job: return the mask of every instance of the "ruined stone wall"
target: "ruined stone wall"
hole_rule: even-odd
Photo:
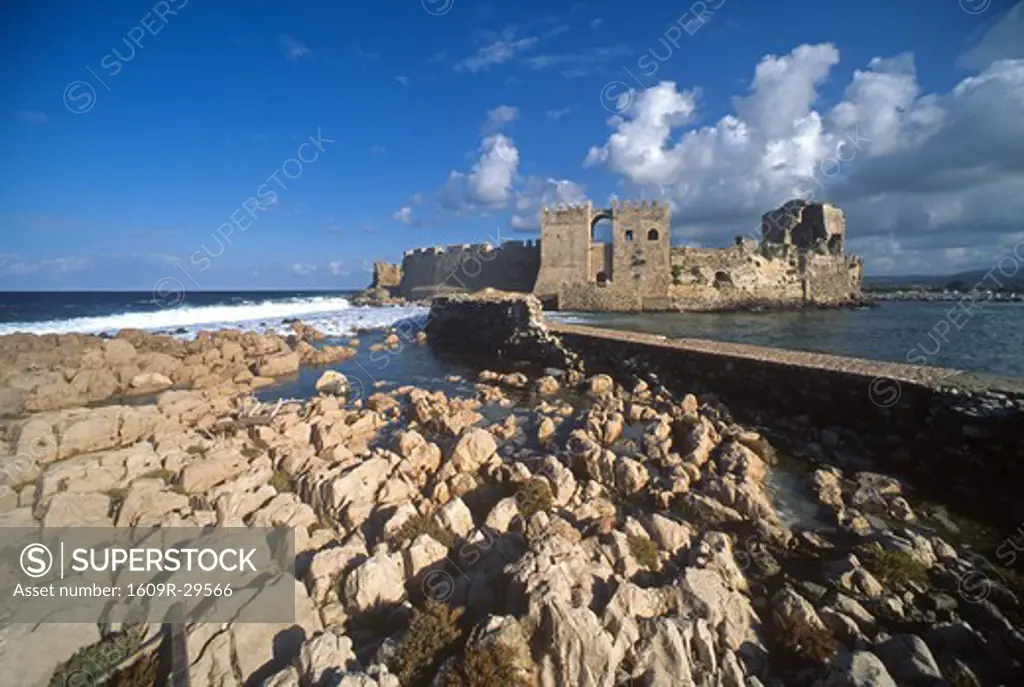
[[[400,266],[384,261],[374,261],[372,281],[369,288],[382,288],[391,291],[397,288],[401,284],[402,272]]]
[[[816,255],[808,255],[807,299],[816,304],[829,304],[857,297],[861,294],[862,264],[855,256],[843,257]]]
[[[737,245],[723,249],[675,248],[672,252],[673,285],[671,295],[674,308],[685,310],[709,310],[733,308],[762,307],[783,308],[801,306],[807,302],[819,305],[833,305],[857,300],[860,295],[862,264],[857,258],[809,252],[802,255],[794,246],[787,246],[766,255],[761,250],[752,250],[749,245]]]
[[[403,258],[401,283],[398,289],[399,294],[406,298],[423,298],[438,292],[470,292],[489,287],[505,291],[530,292],[537,278],[540,260],[540,248],[537,241],[511,241],[496,247],[486,244],[471,244],[421,249],[407,252]]]

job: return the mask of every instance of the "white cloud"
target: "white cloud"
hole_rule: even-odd
[[[572,106],[563,108],[547,110],[545,114],[548,119],[552,121],[556,121],[564,117],[570,113],[573,110]]]
[[[317,271],[317,266],[309,263],[297,263],[292,264],[291,271],[298,276],[309,276]]]
[[[586,199],[585,189],[576,182],[564,179],[529,177],[516,193],[516,203],[508,224],[514,229],[520,231],[538,231],[540,227],[540,212],[542,207],[583,203]]]
[[[406,76],[396,76],[395,79],[397,82],[404,86],[409,86],[411,82],[410,78]]]
[[[506,125],[515,120],[518,116],[518,108],[506,105],[502,105],[490,110],[487,114],[487,120],[484,126],[484,131],[490,133],[498,131]]]
[[[596,18],[592,20],[591,19],[590,26],[593,30],[599,27],[603,24],[603,19],[601,18]]]
[[[922,94],[911,54],[872,59],[865,70],[856,70],[839,103],[827,110],[815,109],[819,89],[840,57],[833,45],[801,46],[784,56],[766,56],[757,66],[748,94],[734,100],[735,112],[708,126],[694,127],[692,119],[700,97],[699,89],[680,90],[674,82],[663,82],[638,94],[625,115],[608,120],[613,131],[602,145],[590,148],[585,164],[600,165],[622,177],[629,188],[626,196],[644,193],[669,200],[677,210],[678,237],[699,238],[709,245],[725,245],[733,234],[753,230],[761,213],[796,196],[835,200],[846,210],[850,246],[864,254],[868,271],[942,270],[985,255],[992,259],[1012,232],[1020,231],[1019,218],[1024,212],[1024,60],[1002,60],[988,65],[946,93]]]
[[[456,171],[450,172],[448,179],[441,193],[441,203],[449,209],[465,210],[476,208],[500,209],[506,205],[511,195],[515,175],[519,161],[519,151],[509,137],[499,133],[484,138],[480,145],[478,158],[471,171],[467,174]]]
[[[401,223],[408,225],[412,225],[413,221],[412,212],[412,208],[408,206],[404,206],[394,213],[393,219]]]
[[[328,270],[332,276],[348,276],[352,273],[347,269],[346,269],[344,260],[336,260],[328,263]]]
[[[506,29],[499,38],[481,47],[472,55],[456,63],[454,69],[458,72],[468,72],[474,74],[488,70],[493,66],[502,64],[511,60],[522,52],[534,46],[538,41],[538,37],[531,37],[515,38],[515,29]]]
[[[16,113],[17,118],[26,124],[33,125],[39,125],[48,122],[48,116],[43,112],[28,110],[21,110]]]
[[[83,257],[63,257],[39,260],[26,259],[18,255],[6,254],[0,254],[0,275],[9,276],[18,276],[39,274],[60,275],[83,270],[90,266],[90,259]]]
[[[280,40],[281,46],[284,48],[286,57],[290,60],[296,60],[313,54],[307,46],[296,39],[292,36],[288,35],[281,35]]]

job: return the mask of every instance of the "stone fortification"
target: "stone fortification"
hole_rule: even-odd
[[[490,244],[469,244],[415,249],[404,254],[397,294],[410,299],[429,297],[439,293],[473,292],[486,288],[522,292],[532,291],[538,270],[540,249],[537,241],[507,241],[496,247]]]
[[[670,242],[670,207],[656,202],[616,202],[611,208],[601,209],[588,204],[543,210],[541,265],[534,292],[557,309],[595,311],[719,310],[743,308],[778,308],[845,305],[861,301],[862,262],[857,257],[844,255],[845,225],[842,211],[834,205],[793,200],[763,216],[761,241],[737,237],[736,245],[722,249],[672,248]],[[612,222],[612,243],[593,241],[595,225],[606,219]]]
[[[681,248],[671,246],[671,208],[660,202],[617,201],[605,209],[587,203],[542,210],[540,241],[508,241],[497,247],[487,244],[421,248],[405,253],[399,275],[392,269],[375,269],[375,282],[384,277],[398,286],[385,286],[392,294],[413,300],[446,293],[474,292],[486,288],[533,293],[550,309],[589,311],[700,311],[844,306],[861,303],[862,262],[859,257],[845,254],[845,222],[842,210],[830,204],[793,200],[763,215],[760,240],[737,238],[735,245],[723,249]],[[604,219],[611,223],[610,241],[595,240],[595,226]]]

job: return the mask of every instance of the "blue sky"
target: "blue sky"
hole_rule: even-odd
[[[97,288],[149,290],[163,277],[179,278],[187,288],[344,288],[365,286],[373,258],[398,260],[409,247],[535,236],[536,212],[545,203],[617,197],[662,198],[673,203],[675,242],[723,246],[809,178],[847,210],[851,246],[865,255],[868,273],[940,272],[984,266],[1023,239],[1020,201],[1004,199],[1024,187],[1021,123],[1024,103],[1021,6],[998,0],[786,0],[709,0],[694,4],[656,0],[562,3],[532,1],[398,0],[387,2],[126,0],[101,3],[11,3],[4,6],[2,142],[4,203],[0,217],[0,289]],[[825,159],[853,136],[871,140],[833,176]],[[235,221],[229,243],[212,238],[232,217]]]

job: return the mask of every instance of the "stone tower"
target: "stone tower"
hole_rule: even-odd
[[[590,251],[592,219],[594,213],[592,205],[589,201],[584,204],[558,208],[544,208],[541,215],[540,267],[533,293],[542,298],[557,296],[561,284],[589,281],[590,269]]]
[[[636,289],[640,298],[668,297],[668,288],[671,283],[671,256],[670,211],[667,204],[645,201],[617,201],[611,209],[614,235],[614,288],[619,289]]]
[[[568,287],[578,296],[588,293],[601,300],[612,298],[626,307],[634,309],[666,307],[671,277],[670,208],[657,202],[617,201],[609,208],[594,208],[591,203],[560,208],[544,208],[541,219],[540,267],[534,293],[542,298],[553,298]],[[593,234],[595,223],[605,219],[612,221],[612,243],[608,244],[595,242]]]

